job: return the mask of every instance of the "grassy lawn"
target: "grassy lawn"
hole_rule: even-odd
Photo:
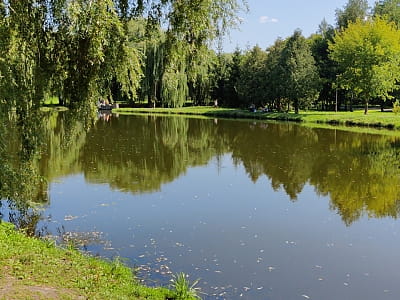
[[[298,114],[291,113],[261,112],[250,112],[246,110],[224,108],[202,107],[185,107],[183,108],[123,108],[112,110],[116,113],[128,113],[132,114],[141,113],[166,114],[204,115],[214,117],[237,118],[269,120],[275,120],[294,121],[306,123],[322,124],[341,125],[382,128],[395,129],[400,129],[400,116],[390,112],[381,112],[377,110],[370,110],[366,116],[362,110],[351,112],[329,112],[305,111]]]
[[[1,221],[0,226],[0,299],[193,299],[193,297],[179,297],[178,293],[164,288],[151,288],[143,286],[136,281],[130,268],[123,265],[118,261],[110,262],[85,255],[74,249],[63,249],[54,246],[54,243],[27,237],[23,234],[14,230],[13,225]]]

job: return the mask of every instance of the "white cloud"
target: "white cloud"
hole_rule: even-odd
[[[262,16],[259,18],[259,22],[262,24],[269,23],[277,23],[279,20],[275,18],[271,18],[267,16]]]

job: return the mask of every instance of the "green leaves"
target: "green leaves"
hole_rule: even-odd
[[[400,77],[400,32],[392,24],[378,17],[374,19],[366,21],[359,20],[350,24],[346,30],[337,33],[333,41],[329,45],[330,53],[330,57],[339,64],[340,69],[343,70],[338,77],[338,83],[340,87],[347,90],[351,90],[358,96],[364,100],[366,105],[371,98],[388,98],[391,91],[398,88],[396,84]]]

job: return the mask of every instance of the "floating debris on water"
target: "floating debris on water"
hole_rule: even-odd
[[[78,216],[66,215],[64,218],[65,221],[70,221],[78,218]]]
[[[324,268],[323,267],[319,265],[315,265],[315,268],[320,269]]]
[[[310,299],[310,296],[303,294],[302,297],[306,299]]]

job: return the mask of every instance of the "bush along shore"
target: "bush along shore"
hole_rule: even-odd
[[[323,124],[365,127],[393,129],[400,130],[400,116],[391,112],[383,112],[376,110],[370,110],[368,114],[364,114],[363,110],[351,112],[332,112],[310,111],[305,111],[298,114],[293,113],[267,112],[257,110],[254,112],[248,110],[225,108],[203,107],[186,107],[182,108],[125,108],[113,109],[113,113],[130,114],[170,114],[193,115],[201,115],[210,117],[227,118],[255,119],[262,120],[290,121],[313,124]]]
[[[71,247],[65,248],[56,247],[55,242],[28,237],[21,232],[16,231],[12,224],[0,221],[0,299],[194,299],[198,298],[196,289],[188,281],[186,275],[182,274],[173,277],[171,289],[161,287],[157,288],[152,288],[141,285],[135,278],[133,270],[123,264],[118,260],[108,261],[86,255]]]

